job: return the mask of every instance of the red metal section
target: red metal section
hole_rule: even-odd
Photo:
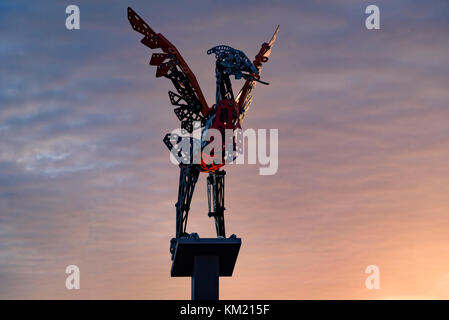
[[[216,115],[214,121],[210,129],[218,130],[221,134],[222,139],[221,143],[222,149],[222,160],[220,164],[215,164],[209,156],[201,152],[201,165],[202,171],[208,172],[215,171],[225,165],[225,154],[226,148],[225,133],[225,129],[232,130],[240,129],[241,127],[239,119],[238,107],[234,100],[222,100],[217,104]],[[233,137],[233,149],[235,150],[236,146],[235,137]]]
[[[254,66],[258,69],[259,73],[259,78],[261,73],[263,63],[267,62],[271,53],[271,50],[277,37],[279,30],[279,25],[275,31],[275,32],[269,42],[269,43],[264,42],[261,47],[253,62]],[[241,110],[247,98],[251,91],[255,86],[255,81],[247,80],[243,86],[236,100],[238,106],[238,110]]]
[[[212,125],[211,128],[213,128],[224,132],[225,129],[231,129],[233,130],[241,127],[240,126],[238,115],[238,110],[235,101],[231,100],[221,100],[217,105],[216,116]]]
[[[256,56],[254,61],[253,62],[254,66],[260,70],[262,66],[262,63],[268,61],[268,57],[263,56],[270,48],[268,43],[263,43],[259,52]],[[243,87],[242,87],[240,96],[238,102],[238,110],[240,110],[241,109],[246,97],[250,92],[250,85],[254,85],[254,81],[248,80],[246,80],[246,81]]]
[[[165,54],[158,53],[154,53],[149,64],[158,66],[156,77],[164,76],[168,72],[169,68],[175,64],[179,66],[184,74],[187,76],[201,104],[201,114],[205,117],[209,114],[210,110],[195,76],[175,46],[161,34],[154,31],[149,26],[132,8],[128,8],[128,18],[134,30],[146,36],[140,41],[145,45],[152,49],[160,48]],[[168,58],[168,62],[164,63]]]

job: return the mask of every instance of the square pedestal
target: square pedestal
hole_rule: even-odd
[[[241,244],[241,238],[200,238],[196,239],[188,238],[181,238],[177,240],[171,271],[171,277],[192,277],[194,274],[195,257],[204,256],[218,257],[218,276],[232,276],[232,275],[239,251]]]

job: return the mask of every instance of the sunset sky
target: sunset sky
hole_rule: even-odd
[[[320,1],[104,1],[46,1],[1,0],[0,13],[0,299],[190,299],[190,278],[170,278],[170,240],[174,235],[179,168],[172,164],[161,138],[179,125],[166,92],[174,88],[167,78],[155,79],[155,68],[148,65],[152,51],[140,43],[141,35],[132,30],[125,13],[129,5],[154,29],[175,44],[195,74],[210,106],[215,100],[215,59],[205,51],[221,43],[244,51],[251,60],[280,23],[279,36],[261,77],[271,85],[259,85],[242,128],[279,129],[279,169],[276,175],[259,176],[259,165],[231,165],[226,168],[226,231],[243,239],[233,277],[220,279],[221,299],[449,299],[449,2],[445,0],[421,1],[354,0]],[[214,222],[207,217],[206,174],[201,174],[192,203],[188,230],[206,238],[215,235]],[[81,272],[81,290],[66,290],[65,266],[77,264]],[[78,4],[81,15],[81,30],[65,29],[66,5]],[[372,3],[380,6],[380,30],[365,29],[365,8]],[[380,290],[367,290],[365,269],[369,264],[380,267]],[[235,92],[244,82],[234,81]]]

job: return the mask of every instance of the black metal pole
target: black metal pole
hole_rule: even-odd
[[[185,237],[171,240],[172,255],[172,264],[170,273],[172,277],[191,277],[191,296],[192,300],[219,300],[219,277],[231,277],[233,272],[240,248],[241,244],[241,239],[232,234],[229,238],[201,238],[197,235],[191,234],[191,237]]]
[[[192,278],[191,289],[192,300],[218,300],[219,296],[219,256],[195,256],[194,261]]]

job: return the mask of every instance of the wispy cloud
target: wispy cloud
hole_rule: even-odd
[[[130,4],[158,31],[175,43],[195,72],[210,104],[214,101],[214,60],[204,52],[220,42],[237,47],[252,57],[280,22],[280,35],[262,76],[272,85],[259,87],[243,127],[279,129],[279,174],[259,177],[257,166],[232,166],[227,169],[226,208],[227,230],[244,238],[234,277],[222,280],[222,298],[383,298],[405,296],[447,298],[449,199],[449,130],[448,3],[436,0],[431,5],[418,1],[377,1],[381,11],[381,31],[368,31],[363,28],[365,1],[340,1],[216,2],[205,1],[157,3],[133,0]],[[170,162],[161,137],[178,125],[167,98],[170,82],[154,78],[155,68],[147,66],[151,52],[139,43],[140,36],[130,29],[123,4],[100,1],[79,1],[82,29],[70,32],[64,28],[65,4],[41,0],[38,7],[24,1],[3,1],[0,5],[0,231],[0,298],[188,298],[188,279],[170,279],[169,240],[173,234],[178,171]],[[196,189],[188,229],[213,236],[214,228],[208,218],[203,176]],[[81,269],[81,289],[78,293],[64,289],[65,266],[77,263]],[[364,288],[365,268],[372,263],[381,268],[381,290],[374,292]]]

